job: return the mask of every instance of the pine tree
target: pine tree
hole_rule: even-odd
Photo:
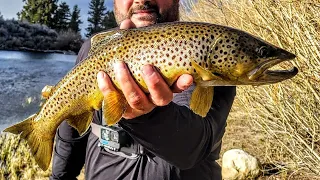
[[[69,25],[70,21],[70,10],[69,6],[66,2],[62,2],[59,6],[54,17],[55,22],[54,27],[56,30],[60,31],[64,31],[68,30]]]
[[[78,32],[80,32],[80,26],[79,28],[80,24],[84,23],[80,20],[80,10],[76,4],[73,8],[73,9],[70,22],[69,25],[69,29],[70,29],[77,33]]]
[[[23,7],[22,11],[18,13],[18,18],[21,20],[26,20],[30,22],[31,23],[37,23],[49,26],[49,27],[53,27],[54,23],[53,17],[57,8],[57,4],[58,0],[24,0],[22,1],[26,4]]]
[[[104,0],[91,0],[90,4],[89,5],[89,9],[90,9],[88,13],[89,15],[88,19],[89,25],[86,29],[88,33],[85,35],[88,37],[95,33],[100,31],[103,29],[102,24],[103,18],[105,14],[106,7],[104,5]]]
[[[117,24],[113,11],[107,11],[105,16],[104,17],[102,24],[104,29],[108,29],[112,28],[117,27]]]

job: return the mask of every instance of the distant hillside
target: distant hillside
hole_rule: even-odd
[[[28,50],[32,51],[55,52],[72,52],[77,53],[79,50],[83,41],[79,33],[75,33],[71,31],[65,31],[57,33],[55,30],[51,29],[46,26],[37,24],[31,24],[27,22],[23,22],[14,20],[5,20],[0,16],[0,50]]]

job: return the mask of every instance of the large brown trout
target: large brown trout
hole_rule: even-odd
[[[116,61],[124,61],[127,65],[136,81],[147,94],[148,90],[141,74],[142,65],[149,64],[155,65],[169,86],[171,86],[181,74],[192,74],[196,86],[191,98],[190,107],[193,112],[201,116],[205,117],[212,103],[214,86],[235,85],[261,85],[279,82],[291,78],[296,75],[298,71],[295,67],[290,70],[269,70],[269,68],[283,61],[294,59],[295,55],[268,43],[243,31],[228,27],[213,24],[190,22],[175,22],[173,23],[159,24],[143,28],[124,30],[114,30],[100,33],[94,36],[91,41],[91,49],[87,58],[76,66],[54,86],[44,92],[47,99],[38,113],[15,125],[4,130],[15,134],[20,134],[22,138],[26,139],[37,162],[42,169],[46,170],[50,163],[56,130],[60,123],[65,120],[82,134],[87,130],[91,123],[94,110],[102,109],[108,125],[115,124],[120,120],[128,105],[116,80],[113,65]],[[99,71],[105,71],[110,77],[117,89],[104,97],[98,88],[96,76]]]

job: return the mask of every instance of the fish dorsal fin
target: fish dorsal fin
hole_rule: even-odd
[[[92,55],[100,49],[99,47],[102,45],[108,44],[111,41],[123,35],[121,32],[121,30],[112,30],[110,31],[102,32],[95,35],[91,38],[91,47],[89,51],[88,56]]]

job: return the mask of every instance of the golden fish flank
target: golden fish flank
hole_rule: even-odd
[[[205,117],[212,103],[213,91],[213,86],[222,85],[258,85],[274,83],[291,78],[299,71],[295,68],[288,70],[267,70],[271,67],[281,62],[295,58],[295,55],[261,40],[245,32],[231,28],[212,24],[189,22],[173,22],[175,23],[160,24],[143,28],[126,30],[114,30],[101,33],[96,35],[91,39],[92,47],[87,58],[75,67],[53,87],[49,86],[41,92],[47,100],[43,105],[38,113],[28,118],[22,122],[6,129],[4,131],[22,135],[22,138],[26,139],[37,162],[44,171],[48,168],[52,155],[53,141],[57,128],[65,118],[69,124],[75,127],[81,135],[88,129],[92,120],[93,111],[102,108],[108,125],[112,125],[119,121],[127,107],[127,103],[121,92],[113,70],[113,64],[117,61],[125,61],[135,79],[142,89],[147,93],[147,87],[141,76],[141,67],[146,64],[152,64],[157,67],[169,86],[182,74],[191,74],[194,78],[196,86],[191,98],[190,109],[200,116]],[[118,87],[117,91],[111,92],[104,98],[97,86],[96,75],[101,70],[105,71],[111,78],[114,84]]]

